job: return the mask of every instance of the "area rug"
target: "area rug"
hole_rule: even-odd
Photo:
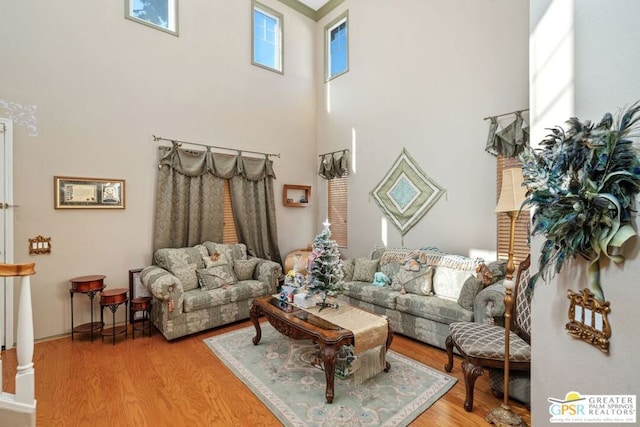
[[[334,399],[332,405],[325,402],[325,373],[308,362],[315,349],[311,341],[296,341],[283,336],[267,323],[261,323],[262,337],[257,347],[251,343],[256,331],[253,326],[205,339],[205,343],[225,364],[274,414],[286,426],[406,426],[447,392],[458,381],[452,377],[392,351],[387,353],[387,360],[392,366],[388,373],[381,373],[357,387],[350,378],[345,379],[335,378]]]

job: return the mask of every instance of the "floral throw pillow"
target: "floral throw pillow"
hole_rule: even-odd
[[[232,267],[228,264],[212,267],[205,269],[199,269],[196,271],[200,287],[204,290],[211,290],[235,284],[237,280]]]
[[[222,252],[218,251],[214,251],[210,256],[208,255],[202,256],[205,263],[205,268],[209,268],[218,266],[228,264],[229,262],[226,256]]]
[[[483,288],[484,284],[482,279],[474,277],[469,277],[465,282],[460,292],[459,296],[457,300],[458,304],[467,310],[473,311],[475,298],[479,291]]]
[[[353,275],[355,266],[354,261],[353,259],[342,260],[343,274],[343,279],[345,282],[349,282],[353,281]]]
[[[237,279],[241,281],[246,280],[252,280],[253,276],[256,266],[260,260],[256,258],[245,260],[234,260],[234,271]]]
[[[433,295],[433,285],[432,287],[433,269],[430,265],[417,271],[410,271],[403,269],[400,270],[397,275],[398,281],[403,289],[407,292],[419,295]]]
[[[378,267],[379,261],[378,259],[372,260],[365,258],[356,258],[354,270],[353,275],[353,281],[369,282],[373,282],[375,273]]]
[[[198,282],[196,274],[197,264],[193,263],[194,264],[189,264],[179,267],[174,267],[173,271],[173,275],[179,279],[183,286],[183,290],[187,291],[195,289],[198,287]]]

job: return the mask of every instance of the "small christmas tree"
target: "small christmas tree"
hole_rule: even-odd
[[[328,306],[325,301],[327,296],[334,296],[343,290],[343,274],[342,263],[337,243],[330,239],[331,233],[329,227],[330,225],[327,220],[324,224],[324,229],[314,239],[312,247],[312,252],[309,256],[309,260],[310,266],[307,279],[308,279],[307,288],[310,292],[321,295],[322,300],[321,308]]]

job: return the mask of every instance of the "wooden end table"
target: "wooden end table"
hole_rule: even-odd
[[[354,335],[351,331],[342,328],[295,306],[279,300],[272,296],[263,296],[253,300],[250,316],[252,322],[256,330],[256,335],[252,341],[255,346],[261,341],[261,330],[259,317],[262,313],[269,322],[277,331],[290,338],[298,340],[310,339],[319,345],[323,360],[326,383],[326,390],[325,395],[327,403],[332,403],[334,396],[334,381],[335,367],[338,351],[343,345],[354,345]],[[386,346],[388,351],[393,338],[393,332],[389,324]],[[387,362],[384,371],[388,372],[391,365]]]
[[[74,340],[74,333],[90,333],[90,340],[93,341],[93,333],[102,329],[103,325],[102,320],[99,322],[94,322],[94,314],[93,303],[95,295],[107,287],[104,283],[105,275],[91,275],[87,276],[83,276],[70,279],[71,285],[70,291],[71,313],[71,339]],[[91,306],[90,314],[91,318],[90,322],[75,326],[74,323],[74,293],[86,294],[89,297]]]
[[[117,334],[124,334],[127,338],[127,333],[128,325],[127,321],[128,289],[124,288],[117,288],[104,291],[100,294],[101,317],[101,323],[103,324],[103,328],[101,334],[103,342],[105,336],[112,336],[112,345],[115,345],[115,338]],[[125,325],[116,327],[115,324],[115,314],[118,308],[121,304],[125,304]],[[112,327],[109,329],[104,329],[104,324],[103,311],[105,307],[108,307],[112,313]]]

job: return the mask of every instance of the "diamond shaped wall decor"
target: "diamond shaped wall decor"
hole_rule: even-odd
[[[398,229],[403,236],[419,221],[444,193],[444,189],[434,182],[416,163],[404,148],[401,154],[391,168],[374,189],[371,194],[385,214]]]

